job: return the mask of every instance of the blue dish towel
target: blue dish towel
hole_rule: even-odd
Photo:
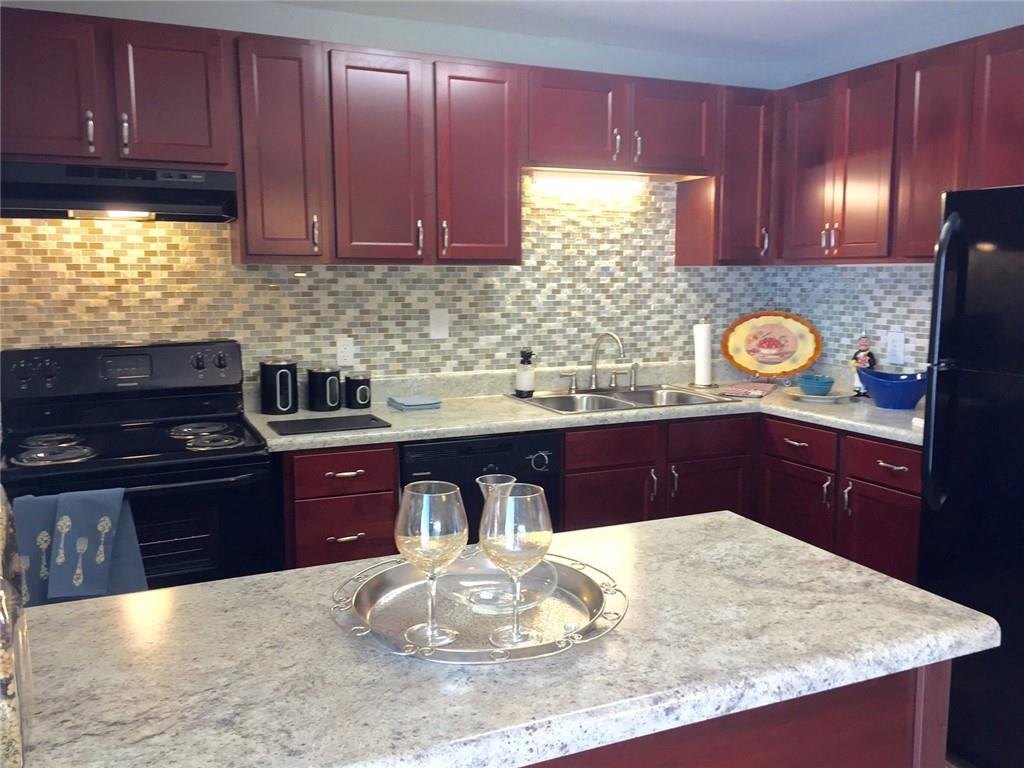
[[[20,554],[24,563],[27,556],[29,605],[93,596],[146,590],[146,583],[138,541],[130,508],[122,489],[67,493],[48,497],[22,497],[14,501]]]

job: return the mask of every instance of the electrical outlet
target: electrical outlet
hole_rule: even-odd
[[[336,362],[339,367],[344,368],[353,368],[356,364],[356,349],[354,337],[339,335],[335,337],[336,347]]]
[[[905,334],[901,331],[890,331],[886,337],[885,363],[893,365],[902,366],[905,362]]]
[[[429,334],[431,339],[445,339],[449,337],[449,314],[447,308],[434,308],[429,310]]]

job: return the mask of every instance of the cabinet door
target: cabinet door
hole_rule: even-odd
[[[423,63],[416,58],[353,53],[335,50],[330,53],[334,163],[335,202],[337,215],[337,259],[422,261],[427,254],[428,230],[425,169],[427,118],[424,106]]]
[[[833,156],[834,106],[831,79],[794,88],[784,92],[785,123],[780,148],[780,159],[783,165],[785,200],[784,226],[782,256],[785,260],[818,259],[827,255],[826,223],[831,223],[833,206],[834,182]]]
[[[329,207],[325,203],[327,128],[326,93],[320,44],[288,39],[249,37],[239,40],[239,55],[245,199],[246,250],[248,254],[319,257],[326,244],[331,242]]]
[[[773,98],[770,92],[752,89],[726,88],[724,95],[721,162],[719,181],[719,262],[726,264],[755,264],[767,260],[769,253],[769,210],[771,167],[771,131]]]
[[[97,99],[97,73],[95,29],[92,23],[73,17],[3,9],[0,33],[0,93],[2,97],[2,149],[4,153],[78,157],[99,157],[95,132],[114,128],[109,115],[100,114]]]
[[[325,498],[295,502],[294,518],[295,532],[295,568],[395,554],[394,529],[396,510],[394,492],[379,493]]]
[[[657,465],[611,469],[565,475],[564,530],[572,530],[641,521],[650,517],[660,517],[657,501],[663,497],[663,478],[659,475]]]
[[[224,36],[220,31],[132,22],[115,22],[112,26],[115,95],[118,151],[122,158],[190,163],[226,164],[230,159],[229,134],[229,115],[223,69]]]
[[[856,480],[845,480],[841,495],[836,534],[836,553],[892,577],[913,583],[916,579],[921,501],[920,497]]]
[[[835,479],[834,474],[775,458],[766,458],[761,462],[759,496],[759,522],[798,539],[827,550],[832,550],[834,535],[834,517],[833,506]]]
[[[941,214],[941,195],[944,191],[964,188],[966,181],[974,45],[968,43],[940,48],[911,56],[899,61],[899,85],[896,141],[895,188],[896,193],[893,256],[903,258],[933,258]]]
[[[836,97],[839,115],[836,142],[836,168],[831,241],[838,246],[832,248],[830,256],[850,258],[883,258],[888,256],[890,187],[893,157],[897,68],[896,62],[887,62],[846,74],[840,78]]]
[[[628,143],[633,167],[640,170],[663,172],[713,173],[716,165],[718,96],[721,87],[704,84],[642,79],[633,82],[633,109],[632,132]]]
[[[518,70],[514,68],[437,63],[435,73],[438,216],[440,224],[439,260],[517,262],[520,256],[520,134],[521,96]]]
[[[665,517],[703,513],[721,510],[729,510],[748,517],[754,517],[753,501],[755,484],[754,469],[754,460],[752,455],[670,463],[666,480],[668,487]]]
[[[1024,184],[1024,152],[1021,147],[1024,130],[1024,32],[1023,25],[978,38],[975,63],[968,186],[972,188]]]
[[[629,126],[627,103],[629,82],[626,78],[610,75],[551,69],[531,69],[529,76],[529,159],[532,163],[584,168],[629,168],[631,164]]]

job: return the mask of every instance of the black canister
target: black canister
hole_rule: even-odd
[[[340,372],[337,368],[324,367],[320,368],[307,370],[308,382],[308,408],[312,411],[331,411],[340,409],[342,405],[342,389]]]
[[[371,404],[371,382],[369,373],[361,372],[347,375],[345,379],[346,406],[351,409],[369,408]]]
[[[295,413],[298,409],[298,395],[297,366],[294,361],[270,359],[260,362],[260,376],[261,412],[270,415],[277,415]]]

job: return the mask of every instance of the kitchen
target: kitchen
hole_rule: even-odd
[[[918,700],[940,711],[953,657],[949,759],[977,768],[1018,764],[1011,731],[993,712],[1020,713],[1002,689],[1000,709],[974,699],[1012,671],[1014,614],[988,596],[931,588],[979,612],[954,608],[904,583],[918,581],[934,470],[925,416],[941,389],[906,411],[877,408],[875,397],[816,404],[787,396],[799,370],[763,399],[721,397],[723,387],[750,379],[719,346],[731,325],[753,313],[796,314],[821,339],[808,359],[841,395],[861,380],[848,365],[866,334],[881,372],[919,373],[930,363],[933,283],[944,191],[1024,184],[1023,20],[1017,4],[949,4],[949,12],[856,10],[855,5],[765,4],[811,17],[784,59],[712,56],[721,29],[707,3],[655,3],[642,11],[651,48],[607,44],[615,2],[588,12],[576,4],[539,3],[530,29],[518,4],[496,4],[487,23],[467,4],[353,4],[21,3],[3,10],[3,313],[4,487],[12,497],[125,486],[152,591],[28,609],[35,689],[26,764],[174,764],[175,740],[153,731],[126,690],[145,690],[183,751],[179,764],[226,763],[521,765],[557,759],[625,764],[616,743],[657,755],[656,739],[675,733],[700,765],[730,764],[712,729],[756,739],[762,724],[732,718],[794,716],[778,708],[850,694],[862,714],[874,695],[924,718],[890,734],[893,752],[847,752],[859,765],[908,765],[906,741],[926,745],[912,759],[942,766],[946,720],[929,730]],[[424,477],[460,484],[473,540],[483,509],[474,476],[500,470],[544,488],[556,532],[552,551],[605,571],[629,598],[629,611],[598,641],[552,659],[475,670],[386,657],[331,622],[331,594],[371,558],[391,556],[402,487]],[[321,723],[291,695],[260,711],[268,692],[227,662],[246,653],[285,675],[277,628],[301,667],[325,657],[361,669],[359,683],[333,676],[316,700],[333,714]],[[23,434],[106,427],[105,441],[55,449],[102,454],[52,467],[12,464]],[[383,696],[408,719],[443,700],[463,714],[399,737],[357,705]],[[844,765],[828,751],[798,753],[807,732],[788,734],[759,765]],[[732,614],[765,643],[707,659],[700,638],[729,647],[720,622]],[[55,723],[98,719],[111,725],[72,756]],[[861,26],[860,49],[813,45],[816,33],[843,21]],[[805,601],[820,624],[735,602],[738,582],[772,608]],[[1008,436],[1000,454],[999,498],[1012,498],[1020,450]],[[220,729],[190,721],[174,695],[232,713]],[[522,348],[531,347],[534,398],[511,398]],[[580,689],[530,707],[560,664],[577,671],[556,684]],[[763,554],[762,584],[740,553],[717,550],[725,538]],[[146,437],[143,426],[205,424],[206,433]],[[1003,436],[1019,421],[1019,396],[1002,389]],[[909,39],[866,46],[880,17]],[[298,421],[355,418],[329,430],[288,434]],[[664,44],[665,35],[690,35],[694,52],[683,57]],[[283,599],[296,604],[294,631],[273,619]],[[323,411],[307,409],[311,379],[325,382]],[[620,690],[600,683],[602,663],[631,681]],[[658,610],[687,618],[666,637],[658,629]],[[184,533],[149,536],[181,509]],[[660,384],[681,404],[639,404]],[[830,698],[811,714],[857,719]],[[256,752],[229,759],[236,727]],[[70,653],[82,633],[105,639],[92,652]],[[670,570],[693,574],[690,592],[673,591]],[[676,641],[683,661],[647,669]],[[832,588],[816,592],[796,572],[802,565]],[[588,710],[604,708],[608,731],[586,726]],[[122,676],[133,650],[150,672]],[[982,343],[980,370],[1005,371]],[[551,391],[574,412],[537,407]],[[240,692],[201,692],[218,676]],[[85,661],[103,647],[105,679]],[[752,27],[772,13],[741,5]],[[650,19],[665,12],[676,25],[661,33]],[[892,596],[881,609],[865,597],[875,589]],[[593,389],[600,411],[575,410]],[[295,735],[255,736],[275,722]],[[91,213],[112,207],[150,221]],[[111,711],[84,694],[100,685]],[[389,398],[431,407],[396,411]],[[356,720],[363,735],[329,726]],[[396,696],[403,675],[420,687]],[[553,732],[529,740],[545,717]],[[249,590],[274,605],[249,605]],[[747,684],[758,696],[729,698]]]

